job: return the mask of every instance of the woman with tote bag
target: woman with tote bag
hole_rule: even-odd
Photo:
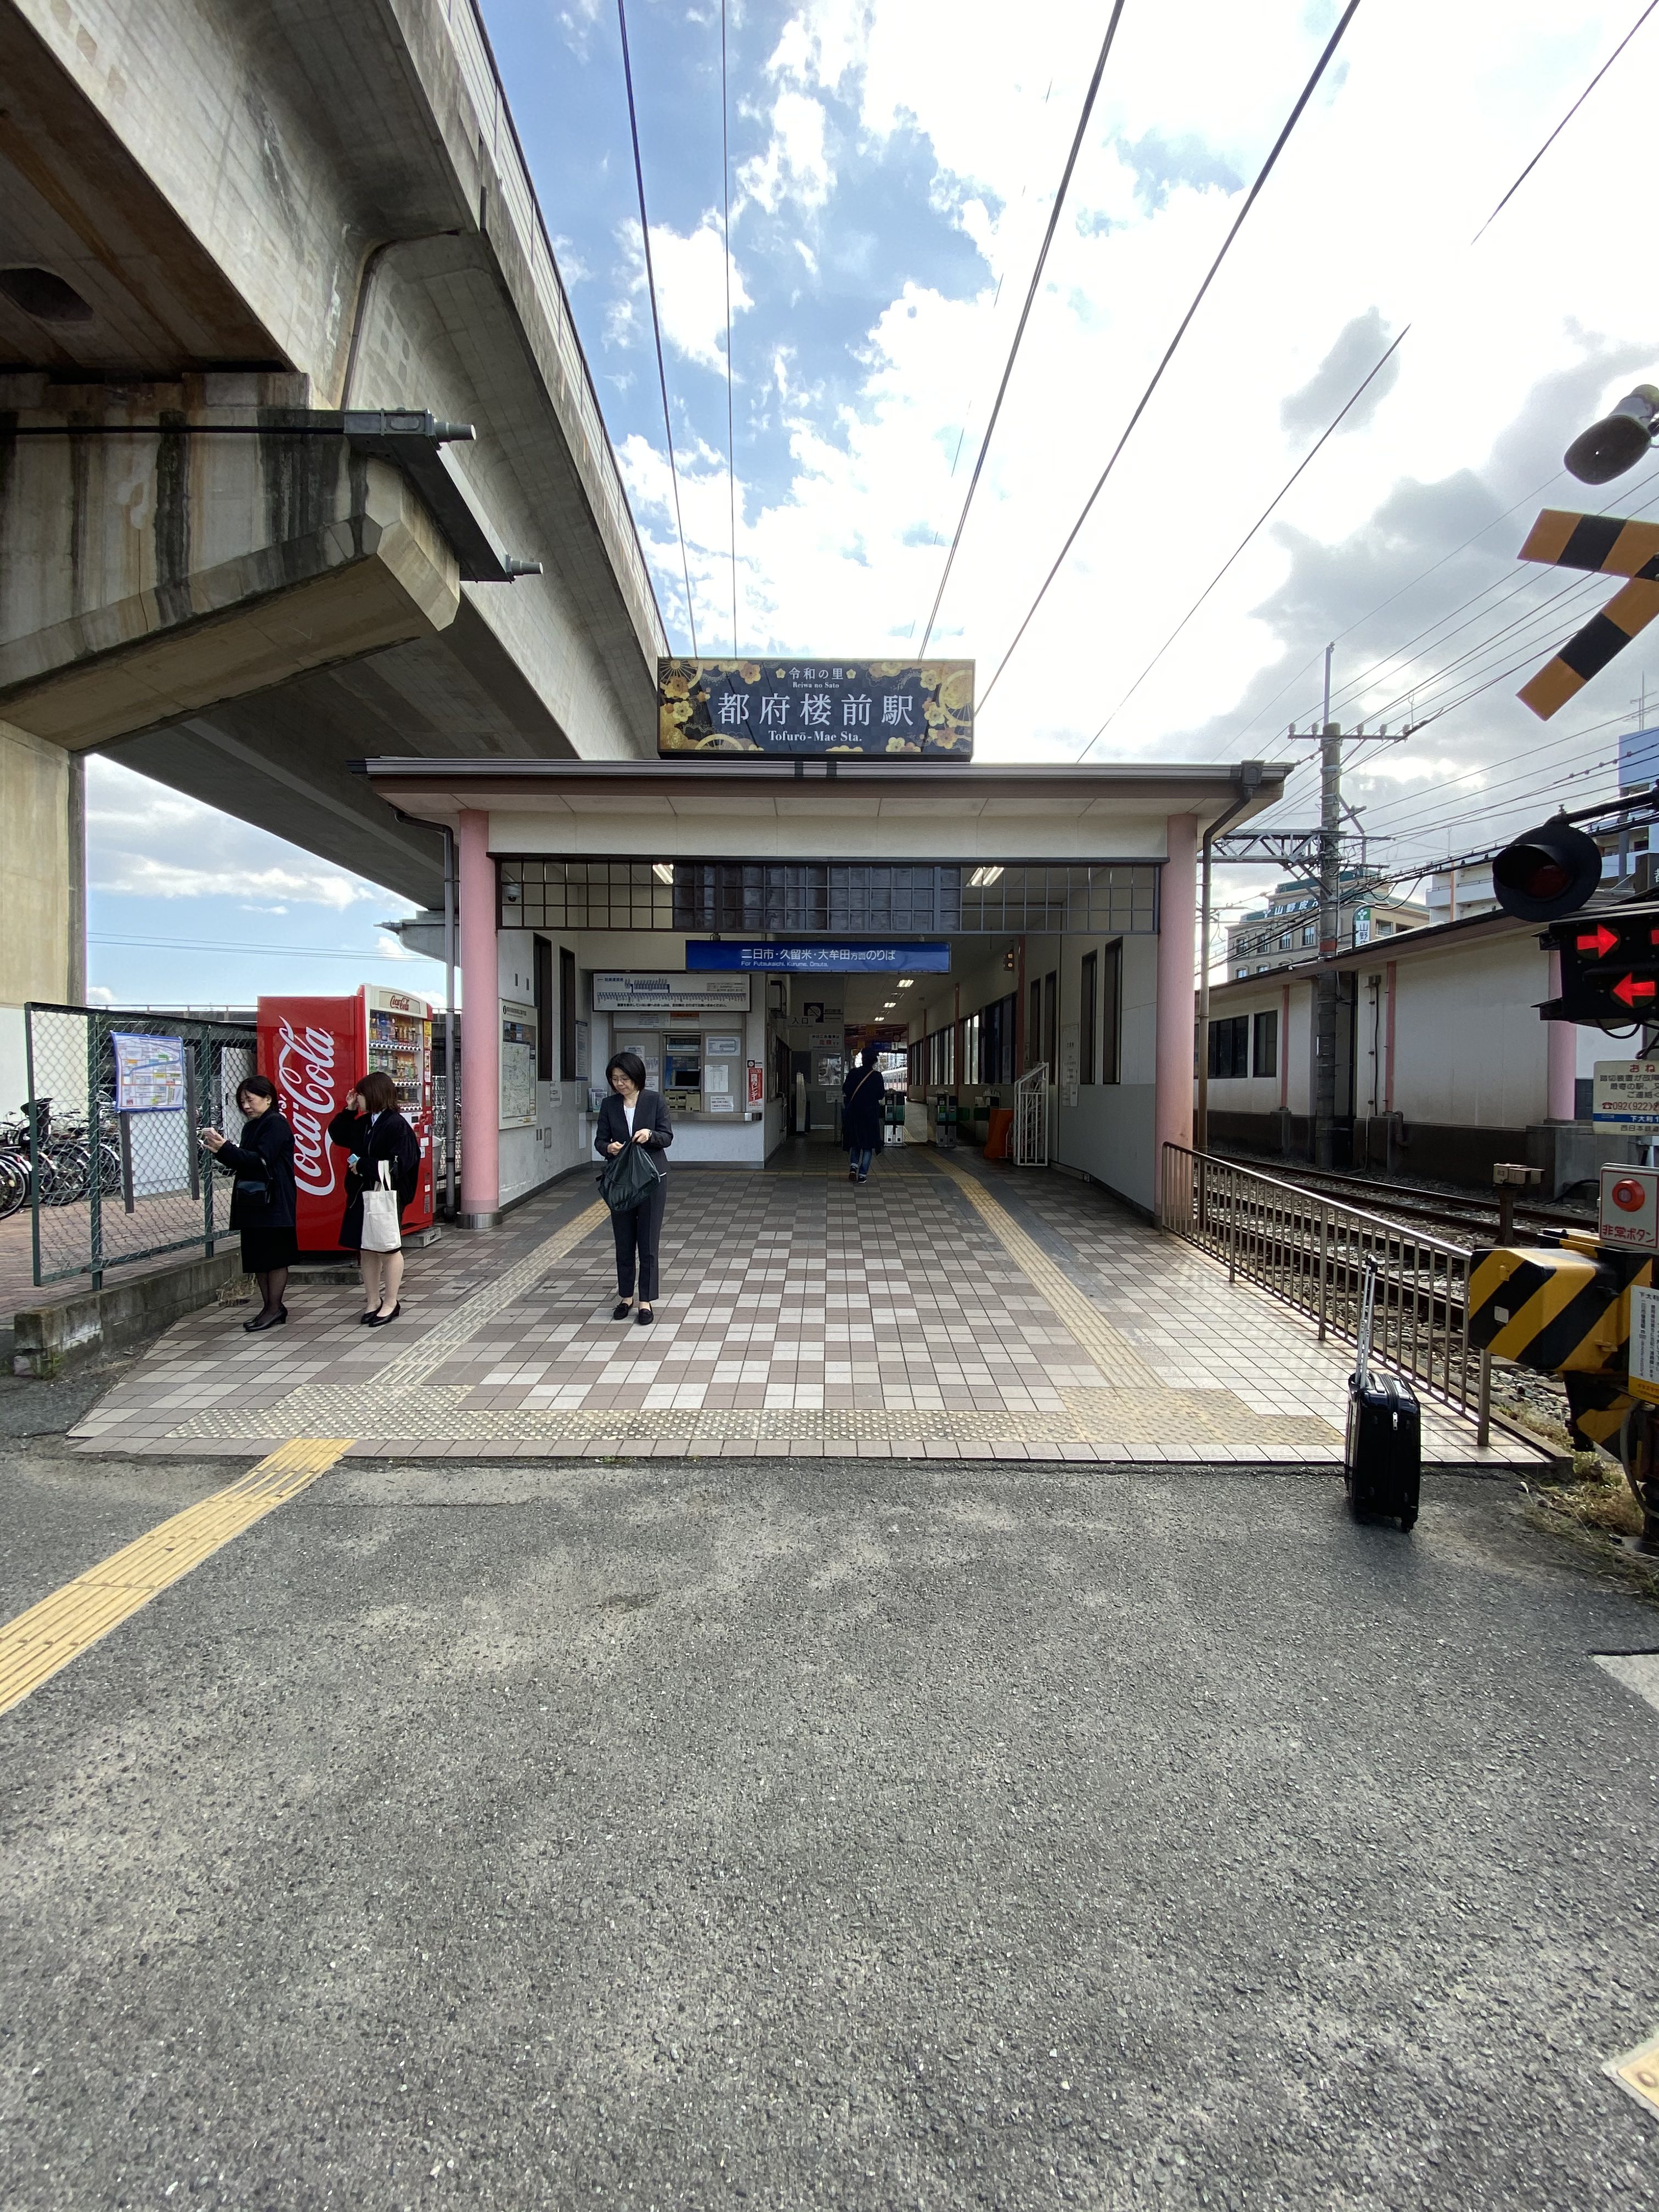
[[[394,1079],[383,1071],[373,1071],[362,1077],[328,1127],[331,1142],[347,1152],[346,1206],[340,1233],[341,1247],[359,1251],[364,1295],[363,1325],[384,1327],[398,1317],[404,1260],[401,1241],[401,1214],[416,1193],[421,1158],[418,1139],[398,1107]]]
[[[639,1288],[638,1325],[649,1326],[654,1319],[653,1302],[658,1291],[658,1246],[665,1204],[666,1169],[660,1155],[673,1141],[667,1109],[659,1091],[646,1088],[646,1067],[639,1055],[625,1050],[612,1056],[605,1070],[611,1087],[597,1118],[594,1146],[608,1161],[599,1185],[611,1206],[617,1265],[618,1299],[612,1319],[625,1321],[634,1303],[636,1255]],[[638,1146],[652,1172],[634,1182],[641,1163],[623,1157]],[[626,1188],[618,1188],[626,1170]]]

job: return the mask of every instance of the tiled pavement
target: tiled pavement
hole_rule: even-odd
[[[1349,1351],[1317,1344],[1311,1327],[1085,1185],[921,1150],[891,1149],[856,1190],[836,1157],[765,1173],[681,1168],[671,1176],[656,1326],[613,1323],[614,1268],[608,1222],[583,1175],[518,1212],[493,1236],[446,1235],[440,1246],[410,1257],[403,1319],[387,1331],[362,1330],[356,1291],[294,1285],[289,1327],[249,1339],[239,1309],[210,1309],[177,1325],[72,1433],[83,1449],[243,1455],[298,1434],[355,1437],[357,1455],[486,1456],[749,1454],[1319,1463],[1339,1462]],[[1482,1455],[1469,1425],[1425,1407],[1427,1462],[1515,1464],[1536,1456],[1504,1437]]]

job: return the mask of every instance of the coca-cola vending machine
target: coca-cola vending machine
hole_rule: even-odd
[[[406,1235],[431,1227],[434,1212],[434,1122],[430,1006],[422,1000],[380,987],[365,986],[349,997],[261,997],[258,1004],[258,1067],[273,1081],[295,1139],[298,1245],[302,1253],[337,1250],[344,1201],[345,1154],[328,1141],[328,1126],[362,1075],[377,1068],[392,1075],[399,1104],[421,1144],[422,1159],[416,1195],[402,1218]]]

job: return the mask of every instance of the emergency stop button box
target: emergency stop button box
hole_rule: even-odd
[[[1604,1165],[1601,1171],[1599,1239],[1603,1244],[1641,1251],[1659,1251],[1659,1169]]]

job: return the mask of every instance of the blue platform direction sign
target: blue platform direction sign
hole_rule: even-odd
[[[950,944],[945,940],[921,942],[840,941],[836,940],[758,941],[724,939],[716,940],[689,939],[686,945],[687,971],[733,970],[779,973],[950,973]]]

